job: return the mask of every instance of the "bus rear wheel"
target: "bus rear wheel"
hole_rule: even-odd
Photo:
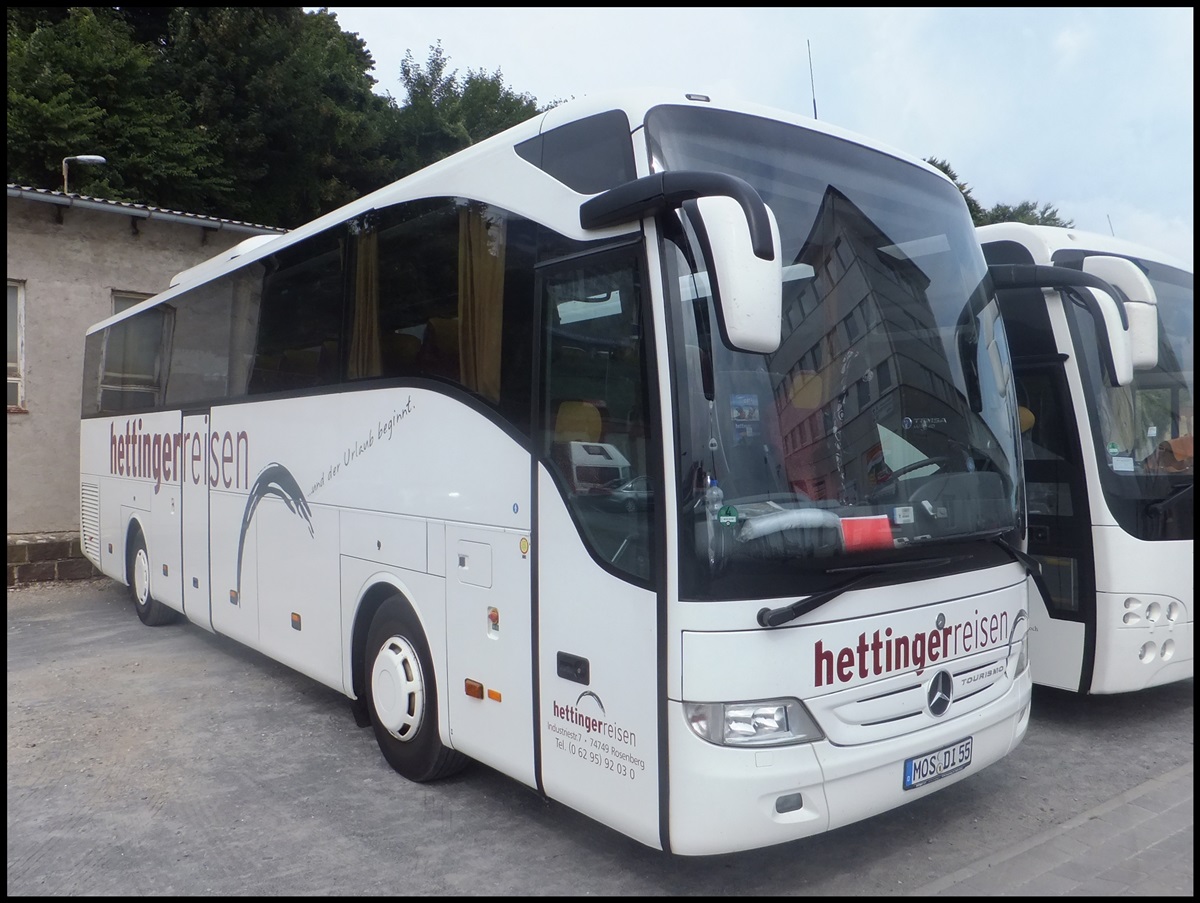
[[[147,626],[160,626],[172,623],[175,619],[175,612],[154,598],[150,591],[150,563],[144,538],[139,529],[135,534],[130,545],[127,563],[127,578],[131,597],[140,620]]]
[[[385,759],[397,773],[414,782],[429,782],[460,771],[468,761],[463,755],[443,745],[439,735],[437,693],[431,656],[420,623],[406,602],[397,596],[384,602],[373,618],[368,634],[364,663],[368,670],[365,682],[368,711],[377,742]]]

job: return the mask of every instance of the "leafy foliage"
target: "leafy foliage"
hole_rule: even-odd
[[[996,204],[986,212],[984,221],[979,225],[1006,222],[1018,222],[1041,225],[1068,227],[1074,226],[1073,220],[1065,220],[1060,216],[1057,208],[1048,203],[1040,205],[1033,201],[1023,201],[1016,205]]]
[[[385,183],[390,173],[390,161],[383,149],[383,117],[389,113],[388,102],[372,93],[371,57],[358,37],[341,31],[333,15],[323,11],[311,14],[289,7],[177,8],[170,18],[171,49],[164,67],[170,84],[190,100],[192,120],[224,150],[224,167],[240,191],[224,215],[293,226],[335,208]]]
[[[69,186],[72,192],[288,227],[299,225],[539,112],[536,99],[505,86],[500,72],[469,71],[460,80],[437,45],[423,68],[408,56],[401,73],[410,97],[404,105],[374,92],[373,60],[361,38],[338,27],[336,16],[324,9],[306,14],[300,7],[84,8],[8,8],[8,181],[43,188],[62,188],[61,166],[64,156],[95,153],[108,158],[106,166],[72,165]]]
[[[526,120],[543,110],[532,95],[516,92],[504,85],[501,71],[488,74],[480,70],[471,70],[460,80],[456,71],[447,71],[449,63],[439,42],[431,47],[424,68],[417,64],[411,52],[407,52],[401,66],[401,79],[407,94],[407,105],[400,111],[397,136],[399,146],[403,148],[403,172],[407,174]]]
[[[72,189],[112,199],[153,202],[159,205],[194,210],[197,205],[221,205],[231,199],[233,185],[223,172],[222,161],[212,139],[190,121],[188,106],[177,92],[163,88],[154,51],[136,42],[126,22],[105,8],[71,8],[66,18],[37,19],[28,35],[10,26],[8,44],[8,154],[10,179],[34,186],[61,188],[62,158],[83,153],[104,155],[114,165],[72,167]]]
[[[1072,227],[1075,222],[1061,218],[1056,207],[1048,203],[1040,205],[1033,201],[1024,201],[1015,205],[997,204],[987,210],[974,198],[970,187],[960,179],[948,161],[930,157],[926,162],[942,171],[953,181],[963,195],[975,226],[1006,222],[1019,222],[1036,225]]]

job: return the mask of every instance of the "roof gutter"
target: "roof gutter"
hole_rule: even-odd
[[[131,205],[124,202],[104,201],[72,195],[25,188],[9,185],[7,197],[46,203],[59,207],[118,214],[141,219],[148,219],[239,233],[260,234],[284,234],[286,229],[247,223],[200,215],[174,212],[140,205]]]

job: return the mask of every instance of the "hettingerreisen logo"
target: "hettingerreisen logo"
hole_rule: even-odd
[[[156,432],[144,430],[142,418],[129,418],[120,432],[115,423],[110,425],[110,475],[153,480],[156,495],[164,483],[190,482],[194,485],[205,483],[212,488],[248,488],[249,442],[247,432],[185,431]]]
[[[929,666],[940,661],[1004,645],[1009,636],[1008,611],[983,615],[976,609],[971,618],[911,634],[896,634],[891,627],[860,633],[855,644],[841,647],[826,646],[824,639],[817,639],[813,647],[814,686],[820,688],[912,670],[919,675]]]

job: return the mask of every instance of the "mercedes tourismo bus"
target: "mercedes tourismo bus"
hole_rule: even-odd
[[[87,555],[105,574],[130,585],[139,617],[153,625],[178,616],[247,645],[354,699],[389,764],[412,781],[434,780],[476,760],[651,847],[694,856],[762,847],[829,830],[923,797],[992,765],[1022,741],[1029,718],[1028,599],[1018,421],[1003,323],[962,193],[936,169],[806,118],[684,94],[636,94],[567,103],[271,241],[255,240],[179,276],[168,290],[89,329],[86,342],[81,449],[82,536]]]
[[[1194,300],[1192,268],[1165,254],[1112,237],[1070,229],[1009,223],[981,227],[978,232],[988,262],[1003,266],[1052,266],[1084,273],[1116,259],[1131,262],[1145,278],[1145,298],[1123,298],[1127,322],[1115,330],[1098,320],[1069,281],[1045,292],[1033,287],[1000,290],[999,297],[1011,350],[1024,436],[1024,462],[1029,515],[1028,551],[1041,562],[1046,598],[1036,598],[1031,609],[1032,672],[1036,683],[1084,693],[1121,693],[1193,677],[1194,670],[1193,540],[1194,536],[1193,391]],[[1134,355],[1124,379],[1109,370],[1107,352],[1132,340]]]

